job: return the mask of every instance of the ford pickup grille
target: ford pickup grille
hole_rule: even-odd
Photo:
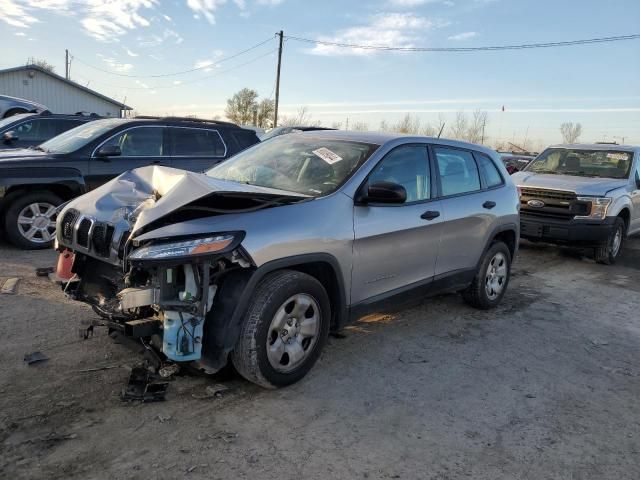
[[[576,215],[582,214],[586,209],[584,202],[579,202],[575,193],[566,191],[531,188],[522,187],[520,190],[521,215],[526,216],[545,217],[562,220],[570,220]]]

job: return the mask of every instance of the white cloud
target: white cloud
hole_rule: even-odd
[[[163,14],[162,17],[167,21],[171,22],[172,20],[172,19],[169,15]]]
[[[470,39],[475,37],[478,36],[478,33],[473,31],[468,31],[470,32],[464,32],[454,35],[448,37],[448,40],[458,41],[462,41]]]
[[[440,1],[438,0],[390,0],[390,4],[394,6],[405,7],[413,7],[429,3],[437,3]]]
[[[174,85],[179,85],[183,83],[181,80],[176,80],[174,81],[173,82]]]
[[[27,35],[23,32],[17,32],[13,35],[18,36],[20,36],[23,37]]]
[[[27,9],[13,0],[0,0],[0,19],[11,26],[19,28],[28,28],[33,24],[38,22],[38,19],[31,15]]]
[[[144,27],[149,26],[150,22],[139,12],[144,9],[151,9],[158,5],[158,0],[113,0],[106,2],[103,0],[87,0],[87,4],[88,10],[85,17],[81,22],[86,32],[91,36],[101,41],[117,41],[117,37],[125,33],[138,27]]]
[[[425,30],[447,26],[448,22],[433,20],[410,13],[386,13],[372,16],[369,25],[355,26],[339,31],[333,37],[321,37],[317,40],[334,43],[375,46],[389,46],[407,48],[416,46],[415,42],[419,40],[421,35]],[[350,48],[318,44],[309,52],[320,55],[371,55],[376,51],[364,48]]]
[[[133,65],[129,63],[121,63],[112,58],[108,57],[103,57],[99,55],[106,64],[113,70],[120,73],[124,73],[130,71],[133,67]]]
[[[215,17],[214,13],[218,8],[220,6],[226,3],[226,0],[187,0],[187,5],[194,13],[194,18],[198,19],[201,15],[205,17],[210,24],[215,24]]]
[[[140,55],[132,51],[128,48],[127,47],[123,47],[128,56],[133,57],[137,57]]]
[[[258,2],[257,2],[259,5],[276,6],[281,4],[285,0],[258,0]]]

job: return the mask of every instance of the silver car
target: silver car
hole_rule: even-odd
[[[207,371],[217,371],[230,360],[243,377],[267,388],[281,387],[300,380],[316,362],[329,333],[366,314],[386,310],[443,291],[461,292],[469,304],[484,309],[496,306],[505,294],[519,234],[518,194],[497,153],[481,146],[441,139],[383,134],[328,131],[281,136],[250,148],[203,174],[156,166],[129,171],[97,189],[68,203],[58,216],[57,243],[61,258],[58,275],[65,279],[65,291],[77,300],[89,303],[102,318],[98,323],[142,341],[169,362],[194,362]]]
[[[10,117],[17,114],[30,113],[39,113],[47,110],[47,107],[39,103],[28,100],[4,95],[0,95],[0,119]]]

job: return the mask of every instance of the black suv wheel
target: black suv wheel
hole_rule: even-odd
[[[297,271],[285,270],[267,275],[258,285],[248,308],[239,338],[232,355],[232,362],[239,373],[248,380],[267,388],[275,388],[289,385],[303,378],[316,362],[325,343],[328,335],[331,314],[329,298],[324,288],[315,278]]]
[[[56,208],[64,201],[51,192],[40,191],[14,197],[10,202],[5,213],[5,232],[10,242],[23,249],[39,249],[48,248],[53,244],[56,226]]]

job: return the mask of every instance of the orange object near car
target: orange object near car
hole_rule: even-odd
[[[72,272],[72,267],[75,255],[75,254],[67,249],[59,254],[57,265],[56,274],[59,279],[64,280],[70,280],[74,275]]]

